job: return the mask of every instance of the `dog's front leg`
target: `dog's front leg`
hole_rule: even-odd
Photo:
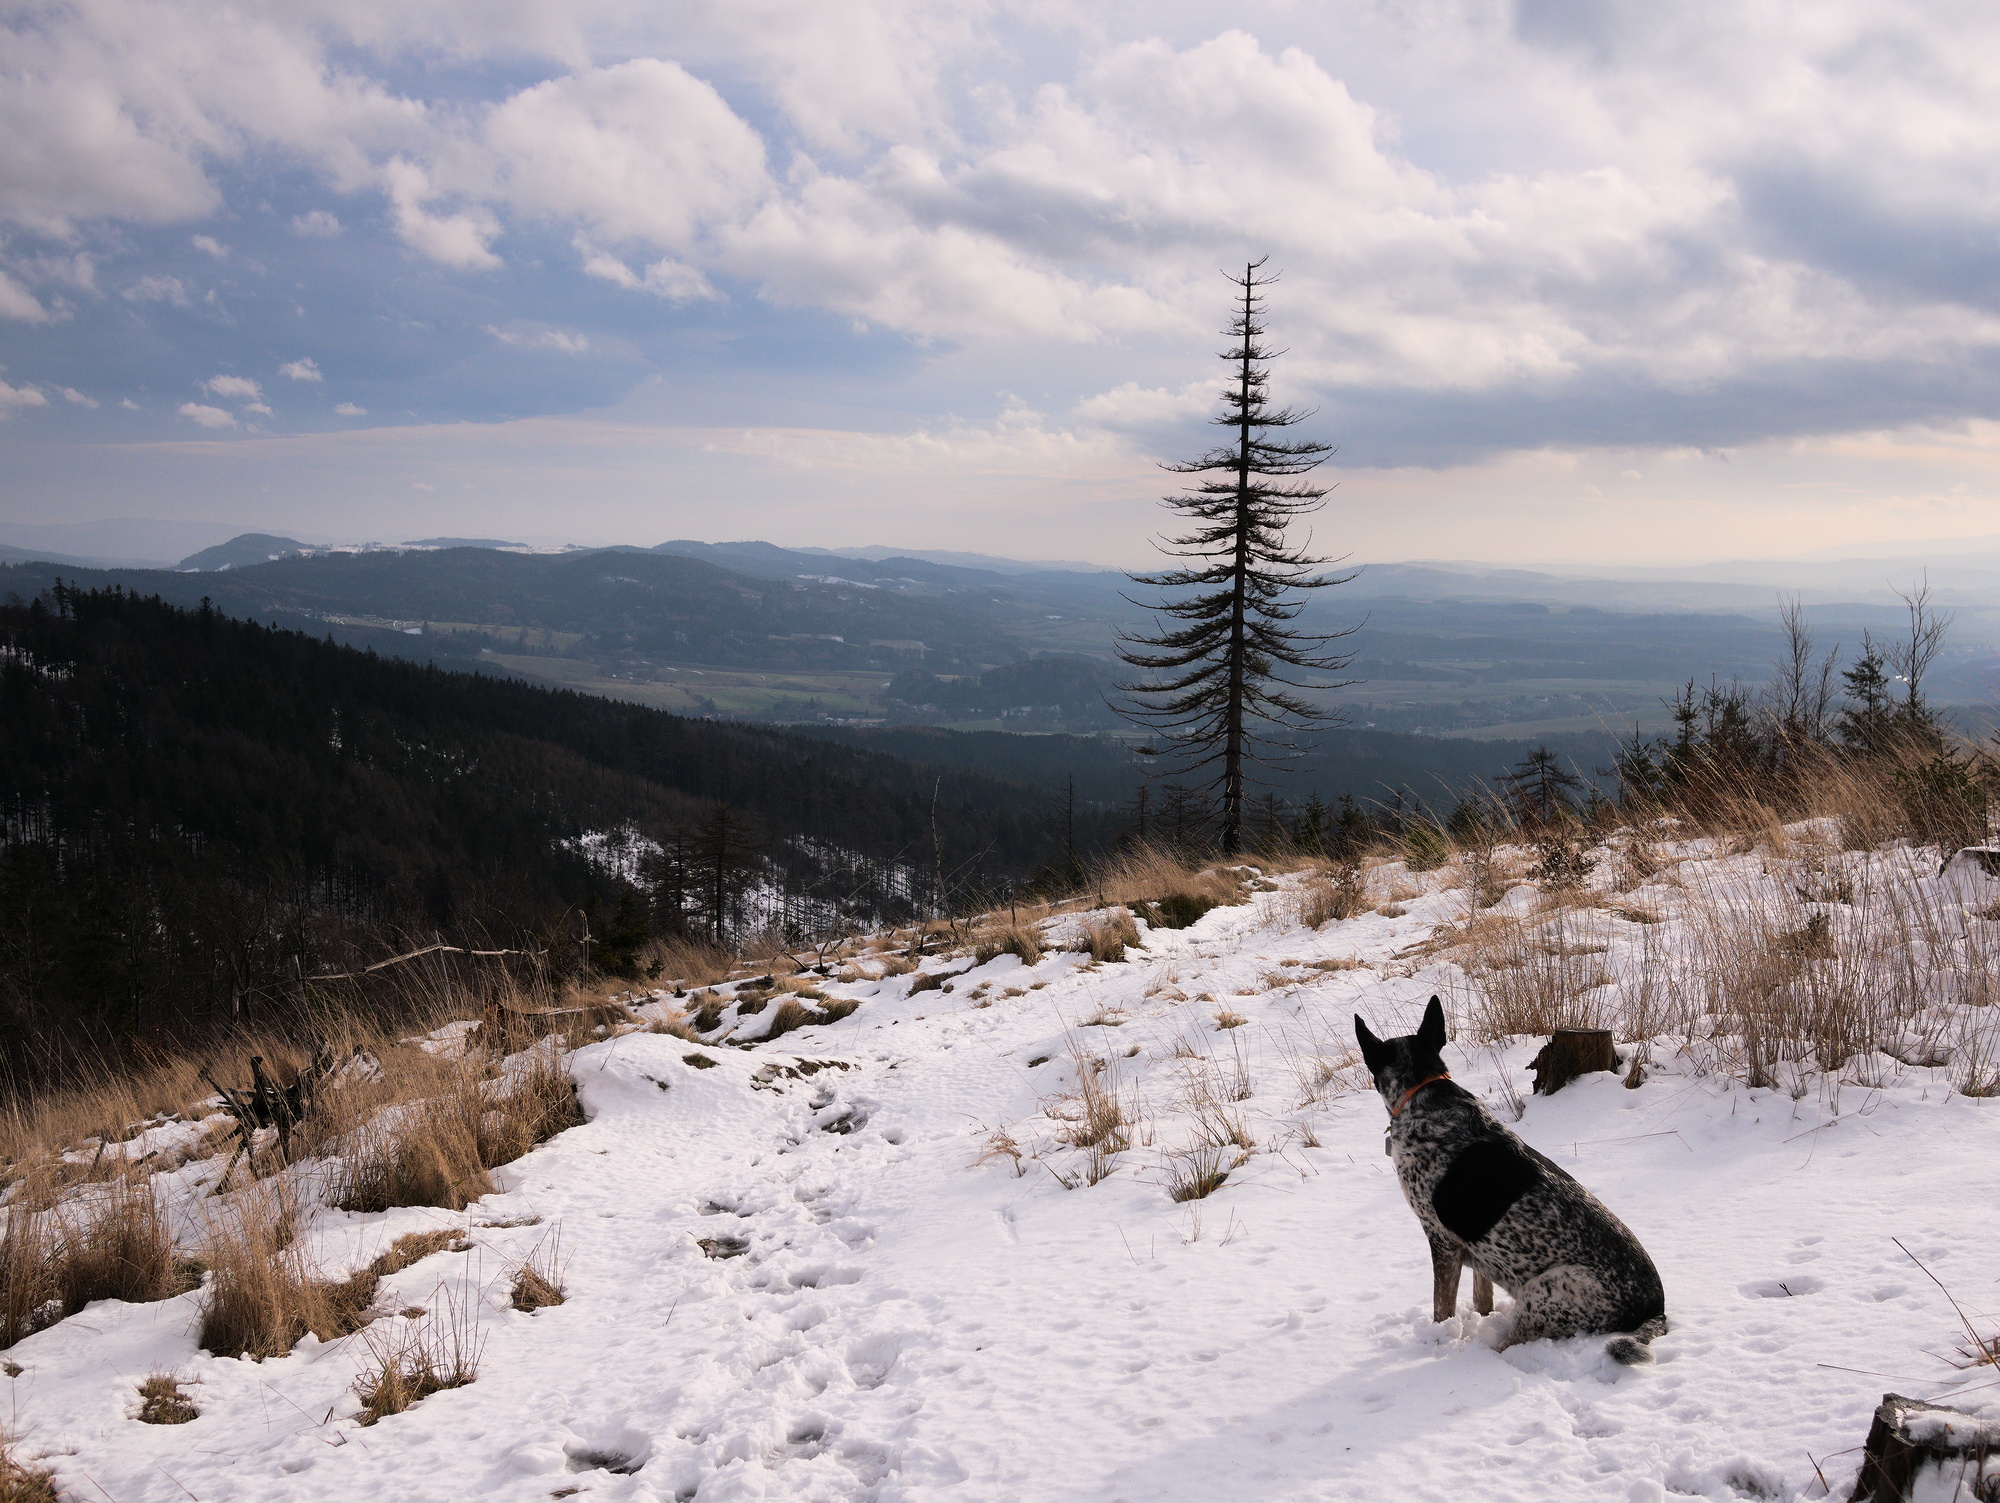
[[[1493,1312],[1494,1288],[1492,1281],[1486,1274],[1475,1267],[1473,1282],[1473,1298],[1475,1311],[1482,1316],[1489,1315]]]
[[[1455,1316],[1463,1263],[1463,1248],[1456,1243],[1433,1235],[1429,1240],[1434,1276],[1434,1320],[1441,1323]]]

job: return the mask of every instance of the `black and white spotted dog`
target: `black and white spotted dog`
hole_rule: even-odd
[[[1476,1311],[1491,1314],[1495,1284],[1512,1295],[1516,1304],[1505,1344],[1599,1332],[1625,1332],[1606,1345],[1609,1356],[1626,1365],[1653,1361],[1646,1343],[1666,1331],[1663,1286],[1655,1266],[1633,1233],[1572,1176],[1511,1133],[1474,1096],[1451,1081],[1440,1054],[1447,1038],[1441,1002],[1433,996],[1417,1033],[1380,1041],[1357,1014],[1354,1023],[1363,1058],[1391,1114],[1387,1146],[1405,1194],[1429,1240],[1434,1276],[1434,1318],[1441,1322],[1454,1315],[1462,1267],[1472,1265]]]

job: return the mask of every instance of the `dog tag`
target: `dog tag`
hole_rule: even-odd
[[[1384,1150],[1385,1156],[1393,1156],[1392,1142],[1387,1132],[1385,1130],[1384,1145]]]

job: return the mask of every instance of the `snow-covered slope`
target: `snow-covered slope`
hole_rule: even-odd
[[[324,1267],[358,1267],[400,1232],[466,1225],[472,1250],[437,1253],[394,1277],[386,1306],[474,1309],[486,1341],[477,1380],[362,1428],[351,1386],[370,1356],[365,1334],[258,1364],[198,1353],[195,1294],[148,1306],[101,1303],[11,1349],[10,1428],[76,1498],[240,1500],[964,1500],[1615,1499],[1816,1497],[1850,1487],[1872,1408],[1887,1388],[1974,1406],[2000,1395],[1995,1369],[1954,1370],[1955,1314],[1913,1253],[1972,1310],[2000,1305],[2000,1101],[1959,1095],[1947,1068],[1872,1064],[1871,1084],[1818,1077],[1802,1095],[1750,1087],[1657,1050],[1642,1086],[1599,1074],[1526,1105],[1515,1129],[1579,1176],[1643,1238],[1665,1276],[1672,1327],[1650,1368],[1618,1369],[1594,1337],[1494,1351],[1505,1314],[1431,1322],[1427,1251],[1382,1151],[1384,1109],[1351,1065],[1349,1014],[1405,1032],[1433,991],[1463,987],[1463,974],[1414,948],[1464,907],[1461,894],[1431,890],[1405,912],[1300,929],[1282,889],[1149,939],[1122,964],[1056,952],[1029,968],[1009,954],[914,997],[907,976],[828,987],[865,1000],[853,1015],[750,1051],[634,1032],[580,1049],[570,1061],[589,1120],[496,1174],[502,1189],[465,1212],[319,1213],[310,1235]],[[1535,1042],[1448,1051],[1455,1077],[1511,1119]],[[559,1224],[568,1300],[530,1315],[507,1306],[509,1271]],[[173,1427],[136,1423],[135,1384],[162,1368],[187,1377],[201,1417]],[[1201,1150],[1239,1130],[1255,1149],[1220,1149],[1228,1180],[1208,1198],[1176,1204],[1167,1189]],[[1082,1082],[1130,1119],[1097,1156],[1063,1140],[1087,1136]]]

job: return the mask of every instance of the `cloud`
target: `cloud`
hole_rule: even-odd
[[[8,275],[6,271],[0,269],[0,316],[35,323],[48,321],[51,315],[48,309],[25,287]]]
[[[1456,0],[1416,7],[1278,7],[1161,13],[926,0],[755,0],[663,10],[535,0],[491,11],[441,0],[220,11],[185,0],[102,0],[0,22],[15,73],[0,106],[0,209],[27,234],[110,247],[128,224],[195,224],[237,198],[261,161],[289,161],[349,220],[358,255],[383,213],[403,252],[447,278],[511,269],[480,292],[522,302],[466,321],[511,329],[578,317],[531,277],[567,271],[676,304],[706,301],[804,311],[903,336],[931,362],[964,349],[993,387],[1020,386],[1053,344],[1076,385],[1048,399],[1075,424],[1143,433],[1192,419],[1191,364],[1213,341],[1221,266],[1266,249],[1287,274],[1271,301],[1287,387],[1376,444],[1375,459],[1433,461],[1460,449],[1625,440],[1704,443],[2000,410],[2000,113],[1990,109],[2000,14],[1920,0],[1844,0],[1811,16],[1767,0],[1721,10]],[[10,256],[0,314],[34,322],[66,314],[44,275]],[[155,270],[122,289],[128,302],[193,307],[196,293]],[[534,238],[551,232],[577,247],[574,268],[543,268]],[[294,236],[341,235],[332,207],[290,217]]]
[[[414,250],[445,265],[467,269],[490,269],[501,265],[500,258],[487,247],[500,230],[497,220],[486,208],[474,206],[455,213],[433,214],[426,206],[440,194],[432,186],[429,173],[421,165],[399,156],[386,165],[381,173],[392,205],[398,235]]]
[[[0,419],[10,415],[13,409],[20,407],[39,407],[47,405],[47,399],[39,389],[30,385],[14,386],[0,379]]]
[[[720,295],[700,272],[670,258],[663,258],[646,267],[643,274],[636,273],[623,261],[604,252],[586,252],[583,268],[586,273],[627,289],[649,292],[673,302],[701,300],[720,301]]]
[[[238,422],[235,416],[223,408],[189,402],[181,405],[178,410],[180,415],[190,419],[200,426],[211,429],[234,428]]]
[[[351,417],[358,417],[367,415],[366,409],[351,402],[343,402],[336,405],[333,410],[339,415]]]
[[[167,274],[153,273],[142,276],[124,289],[120,295],[127,300],[137,303],[152,302],[166,302],[178,307],[186,308],[191,306],[191,300],[184,284],[177,278]]]
[[[121,408],[132,411],[139,411],[143,410],[139,405],[128,398],[121,398],[119,405]]]
[[[70,403],[92,409],[97,409],[101,405],[97,400],[71,387],[66,386],[59,389],[62,396]]]
[[[219,374],[202,383],[202,388],[214,395],[228,399],[238,399],[254,401],[261,399],[261,388],[259,383],[251,379],[225,374]]]
[[[281,374],[295,381],[318,383],[323,382],[323,376],[313,359],[306,357],[282,364],[279,368]]]
[[[273,408],[259,401],[250,403],[244,408],[244,412],[265,416],[272,416]]]
[[[553,351],[568,354],[582,354],[592,348],[589,338],[578,332],[552,328],[502,327],[488,326],[488,332],[501,342],[515,347]]]
[[[511,209],[525,216],[584,224],[605,240],[643,243],[664,250],[684,250],[713,228],[740,224],[771,192],[763,142],[710,85],[669,60],[643,58],[524,89],[495,108],[485,122],[481,142],[491,155],[497,188]]]
[[[199,234],[191,237],[190,244],[217,260],[227,260],[230,253],[228,248],[212,237],[204,234]]]

